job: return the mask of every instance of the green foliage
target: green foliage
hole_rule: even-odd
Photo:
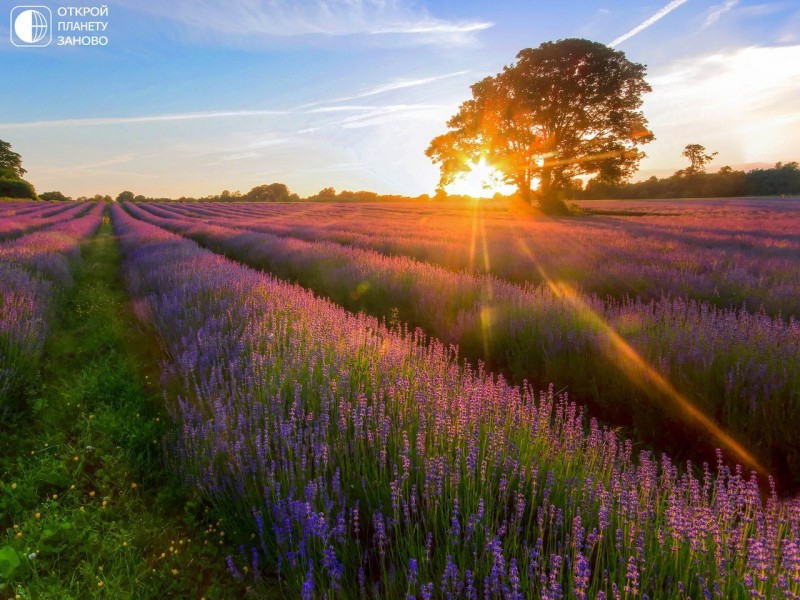
[[[245,596],[242,589],[228,577],[216,522],[211,522],[206,508],[174,478],[163,461],[161,444],[170,427],[153,382],[156,378],[158,349],[154,340],[136,324],[118,274],[118,251],[106,223],[99,236],[85,247],[83,265],[76,274],[76,285],[59,307],[60,318],[49,339],[37,398],[30,405],[30,411],[3,422],[0,434],[0,598],[52,599],[79,598],[197,598],[220,599]]]
[[[757,169],[747,172],[734,170],[729,167],[722,167],[717,173],[689,173],[681,171],[667,178],[650,177],[647,181],[625,184],[611,184],[593,180],[588,183],[586,189],[578,195],[585,199],[603,199],[607,198],[628,199],[671,198],[698,198],[760,196],[795,195],[800,194],[800,169],[795,161],[787,163],[777,163],[775,167],[770,169]]]
[[[0,549],[0,582],[9,581],[21,564],[16,551],[12,546],[5,546]]]
[[[21,164],[21,156],[17,153],[11,150],[11,144],[0,139],[0,179],[21,179],[26,171]],[[0,193],[0,197],[5,194]]]
[[[747,173],[747,193],[751,195],[769,195],[792,194],[800,194],[800,169],[797,162],[782,163],[778,162],[773,169],[756,169]]]
[[[276,202],[287,201],[291,199],[291,195],[287,186],[281,183],[272,183],[272,184],[256,186],[241,198],[246,201],[259,201]]]
[[[687,169],[678,172],[679,174],[690,175],[705,173],[706,167],[719,152],[706,153],[706,149],[703,145],[694,143],[686,145],[681,155],[689,159],[690,165]]]
[[[543,44],[534,49],[524,49],[517,56],[517,62],[493,77],[487,77],[472,86],[472,98],[461,105],[459,112],[448,121],[449,132],[433,139],[425,153],[441,168],[441,187],[451,183],[457,175],[469,169],[469,163],[483,157],[502,174],[505,182],[516,185],[523,200],[530,200],[532,182],[539,180],[538,199],[541,207],[549,212],[567,212],[562,196],[572,189],[574,179],[580,174],[595,174],[599,181],[618,182],[630,176],[643,155],[636,147],[653,139],[640,108],[643,94],[651,90],[644,78],[645,66],[628,61],[623,53],[598,43],[580,39],[568,39]]]
[[[19,179],[0,179],[0,197],[19,198],[37,199],[38,197],[34,188],[29,182]]]
[[[116,199],[117,202],[129,202],[134,201],[135,197],[134,193],[130,191],[124,191],[119,193]]]
[[[73,199],[65,195],[59,191],[52,191],[50,192],[45,192],[39,195],[39,199],[47,201],[72,201]]]

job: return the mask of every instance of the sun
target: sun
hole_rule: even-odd
[[[490,198],[498,192],[505,194],[512,193],[515,188],[502,182],[500,172],[487,162],[483,156],[476,162],[472,161],[468,163],[469,170],[462,174],[452,183],[445,188],[449,195],[464,195],[479,198]]]

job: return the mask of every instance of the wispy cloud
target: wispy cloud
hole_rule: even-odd
[[[400,104],[394,105],[372,107],[372,110],[353,115],[333,124],[344,129],[356,129],[381,125],[394,122],[427,121],[442,122],[454,110],[453,106],[441,104]]]
[[[375,86],[349,96],[320,101],[284,110],[227,110],[174,113],[134,116],[73,118],[0,123],[1,129],[30,129],[50,127],[83,127],[144,124],[198,120],[232,119],[239,118],[322,114],[331,113],[361,112],[373,115],[377,112],[386,113],[408,110],[410,105],[424,111],[440,105],[415,104],[411,105],[395,104],[387,106],[378,106],[363,104],[355,104],[341,105],[336,103],[354,100],[358,100],[400,90],[423,86],[434,82],[467,74],[467,70],[440,75],[414,79],[402,79]],[[266,139],[257,145],[273,145],[285,141],[280,139]]]
[[[381,29],[379,28],[366,32],[373,35],[390,34],[467,34],[488,29],[492,27],[493,23],[488,21],[468,22],[459,22],[453,23],[433,21],[413,23],[404,23]]]
[[[225,162],[242,160],[260,158],[261,156],[260,154],[252,152],[244,152],[240,153],[230,154],[222,156],[219,160]]]
[[[310,103],[299,108],[306,108],[366,98],[395,91],[424,86],[435,82],[468,74],[470,71],[463,70],[460,71],[422,78],[408,79],[401,79],[378,85],[354,94],[346,96],[323,101]],[[323,107],[313,109],[309,112],[325,112],[343,110],[339,107],[333,107],[321,106]]]
[[[658,11],[652,16],[637,26],[615,39],[609,44],[611,47],[615,47],[646,29],[663,18],[668,14],[688,1],[689,0],[673,0]]]
[[[461,70],[456,72],[435,76],[424,78],[401,80],[384,84],[340,100],[346,100],[364,98],[381,94],[402,89],[417,87],[445,79],[456,77],[467,74],[468,71]]]
[[[217,111],[163,114],[129,117],[110,117],[63,119],[0,123],[0,129],[27,129],[45,127],[79,127],[164,122],[194,120],[227,118],[265,116],[286,115],[289,111],[263,110],[234,110],[230,111]]]
[[[730,11],[737,5],[739,0],[727,0],[721,5],[716,5],[711,8],[703,24],[702,29],[705,29],[711,26],[719,20],[721,16]]]
[[[195,31],[220,34],[221,40],[230,43],[253,41],[265,36],[274,37],[313,36],[381,35],[406,36],[410,43],[431,43],[457,45],[471,42],[475,34],[491,27],[493,23],[483,20],[450,21],[433,17],[417,2],[410,0],[240,0],[236,2],[223,3],[212,0],[175,0],[171,2],[160,0],[121,0],[127,7],[177,21]]]

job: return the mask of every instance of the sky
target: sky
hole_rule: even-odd
[[[647,155],[634,179],[668,175],[687,165],[680,152],[690,142],[719,153],[711,167],[749,168],[800,159],[800,4],[795,0],[552,1],[548,0],[243,0],[226,3],[209,0],[112,0],[106,4],[25,0],[51,9],[53,42],[47,47],[20,47],[12,44],[15,1],[4,0],[0,9],[0,71],[4,85],[0,100],[0,139],[12,143],[38,192],[57,190],[71,196],[118,193],[123,190],[154,197],[203,196],[229,189],[245,191],[262,183],[282,182],[304,197],[326,187],[415,195],[435,191],[439,171],[423,153],[432,138],[446,131],[446,121],[470,95],[469,85],[513,63],[519,50],[553,40],[580,37],[612,45],[631,60],[647,65],[647,79],[653,88],[642,109],[657,140],[643,147]],[[58,45],[59,23],[86,23],[94,21],[106,23],[105,31],[79,34],[107,37],[105,46]],[[108,16],[69,16],[71,9],[107,6]]]

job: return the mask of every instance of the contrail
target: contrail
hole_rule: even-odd
[[[652,16],[631,30],[615,39],[609,44],[611,47],[615,47],[630,38],[652,25],[689,0],[673,0]]]
[[[230,111],[217,111],[152,115],[132,117],[110,117],[61,119],[21,122],[0,123],[0,129],[23,129],[41,127],[68,126],[93,126],[176,121],[227,118],[261,116],[285,115],[290,113],[286,111],[265,110],[234,110]]]

